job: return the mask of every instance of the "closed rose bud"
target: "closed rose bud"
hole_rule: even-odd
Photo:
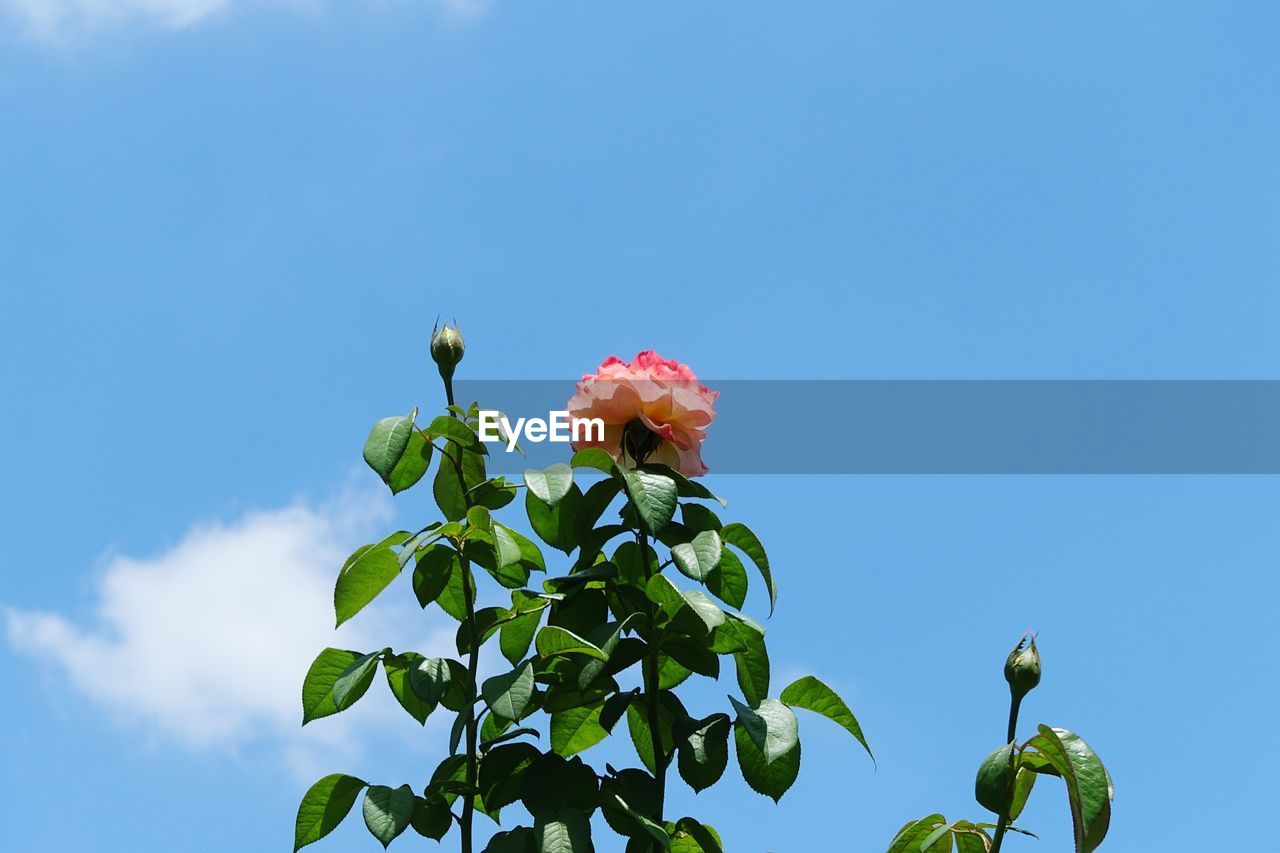
[[[1041,661],[1035,642],[1034,636],[1024,636],[1007,658],[1004,669],[1005,677],[1015,698],[1019,700],[1039,684],[1041,677]]]
[[[983,762],[978,771],[975,786],[975,796],[980,805],[1001,817],[1007,816],[1013,799],[1016,770],[1013,759],[1014,744],[1009,744],[992,752]]]
[[[438,366],[441,376],[447,380],[452,377],[455,367],[463,359],[465,348],[463,338],[457,328],[447,324],[433,331],[430,347],[431,356]]]

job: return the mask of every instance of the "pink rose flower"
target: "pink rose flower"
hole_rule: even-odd
[[[633,465],[649,462],[664,464],[688,477],[701,476],[709,471],[699,455],[706,429],[715,416],[714,403],[719,394],[699,384],[696,376],[687,365],[661,358],[655,351],[640,352],[629,364],[614,356],[605,360],[594,374],[584,374],[567,406],[571,419],[599,418],[605,423],[604,440],[583,440],[572,443],[575,451],[588,447],[600,447],[622,464]]]

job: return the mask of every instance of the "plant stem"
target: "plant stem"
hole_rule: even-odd
[[[1022,697],[1011,693],[1011,699],[1006,742],[1015,743],[1018,716]],[[1008,814],[999,816],[991,850],[991,853],[999,853],[1010,821]],[[1015,760],[1015,756],[1011,752],[1010,761]]]
[[[651,603],[649,608],[650,632],[648,647],[644,663],[644,688],[651,747],[653,758],[657,794],[656,798],[657,804],[653,818],[659,826],[664,825],[663,813],[665,802],[666,777],[669,761],[663,750],[660,729],[660,683],[659,638],[656,626],[658,605]],[[643,531],[637,531],[637,540],[641,559],[647,577],[649,576],[648,541]],[[661,851],[661,846],[655,841],[653,851]]]
[[[475,619],[475,586],[469,561],[466,557],[460,555],[463,573],[465,612],[469,643],[468,667],[469,681],[474,693],[477,685],[479,650],[479,639]],[[466,783],[469,790],[475,790],[478,786],[478,755],[477,748],[478,728],[474,700],[467,705],[466,742]],[[463,853],[473,853],[472,833],[474,816],[474,796],[469,794],[463,797],[462,819],[460,823]]]
[[[466,762],[465,779],[468,789],[474,791],[478,786],[478,729],[474,698],[478,690],[479,636],[475,618],[475,597],[476,589],[470,563],[459,547],[460,566],[463,573],[465,620],[469,645],[467,664],[472,697],[465,710],[468,715],[465,732],[466,750]],[[465,794],[463,798],[462,813],[459,821],[462,853],[473,853],[474,794]],[[467,509],[472,507],[472,497],[465,478],[461,455],[464,451],[460,447],[452,448],[458,455],[456,460],[450,452],[450,446],[447,442],[444,451],[453,463],[458,475],[460,489]],[[455,403],[451,376],[442,375],[448,405],[452,407]]]

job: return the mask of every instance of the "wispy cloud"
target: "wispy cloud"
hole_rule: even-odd
[[[78,42],[92,36],[129,27],[166,31],[187,29],[253,6],[271,5],[311,12],[323,6],[326,0],[0,0],[0,23],[5,18],[15,22],[26,36],[38,41],[64,44]],[[454,18],[471,18],[487,8],[489,0],[430,0],[446,16]]]
[[[222,747],[257,741],[280,747],[297,764],[316,744],[350,743],[350,727],[342,716],[300,729],[300,684],[308,666],[325,645],[366,651],[387,646],[438,655],[452,652],[452,626],[429,621],[402,588],[389,590],[386,599],[334,632],[331,594],[337,568],[354,547],[383,535],[392,510],[382,495],[345,497],[316,508],[302,501],[282,509],[249,513],[233,521],[199,524],[188,531],[173,549],[148,559],[116,555],[105,559],[96,589],[93,618],[83,625],[58,613],[7,610],[5,619],[9,645],[61,669],[74,689],[152,734],[197,747]],[[372,704],[390,714],[389,696]]]

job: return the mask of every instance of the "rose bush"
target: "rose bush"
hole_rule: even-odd
[[[721,834],[695,817],[669,815],[668,776],[677,775],[695,794],[719,783],[734,751],[739,772],[750,788],[777,801],[800,773],[801,749],[797,709],[826,717],[870,751],[856,716],[832,688],[811,675],[774,690],[764,625],[742,612],[748,600],[749,565],[761,579],[771,614],[778,592],[765,546],[747,525],[719,518],[726,504],[695,478],[707,472],[700,453],[715,412],[716,393],[701,385],[690,367],[645,350],[629,363],[611,357],[579,383],[568,407],[576,418],[601,418],[608,427],[603,441],[579,446],[569,462],[526,472],[518,484],[486,472],[487,447],[478,438],[479,407],[454,405],[452,376],[464,353],[461,333],[449,326],[436,332],[431,349],[445,387],[446,410],[420,427],[417,410],[377,422],[365,443],[364,459],[395,495],[416,485],[435,464],[430,490],[443,517],[413,532],[398,531],[353,553],[340,570],[333,597],[338,625],[354,617],[407,570],[417,602],[457,620],[456,657],[428,658],[416,651],[325,649],[310,667],[302,688],[303,724],[350,709],[371,687],[380,668],[396,701],[420,723],[442,710],[454,715],[446,754],[426,779],[393,787],[337,772],[308,789],[296,815],[295,849],[321,839],[344,819],[362,793],[366,827],[384,847],[411,828],[423,837],[441,841],[457,826],[462,853],[475,853],[477,814],[497,821],[519,804],[532,820],[492,835],[483,853],[593,853],[593,817],[626,839],[626,852],[723,853]],[[1040,774],[1066,780],[1079,852],[1088,853],[1102,841],[1110,818],[1111,780],[1091,750],[1072,732],[1044,727],[1024,745],[1014,743],[1018,703],[1040,680],[1035,643],[1016,648],[1005,669],[1013,700],[1006,745],[986,760],[977,783],[978,800],[996,813],[997,824],[947,820],[937,814],[910,823],[893,838],[890,853],[997,851]],[[725,706],[696,708],[681,686],[696,676],[719,681],[724,663],[737,687]],[[629,737],[637,767],[592,766],[582,756],[610,736]],[[544,544],[564,555],[559,568],[533,540],[497,518],[523,488],[528,525]],[[511,669],[480,680],[480,654],[495,645]],[[485,589],[476,582],[486,574],[495,584]]]

